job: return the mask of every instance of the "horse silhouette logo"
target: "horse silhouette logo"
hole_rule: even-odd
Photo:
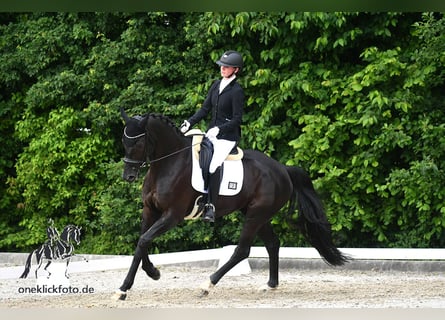
[[[35,273],[36,278],[38,278],[38,271],[44,261],[48,261],[44,269],[48,273],[47,278],[48,278],[52,275],[47,269],[52,262],[56,260],[66,260],[65,277],[69,279],[68,271],[68,267],[71,257],[74,256],[74,244],[80,245],[81,227],[70,224],[66,226],[60,234],[56,228],[55,228],[52,220],[50,220],[50,226],[48,226],[46,231],[48,239],[41,245],[30,253],[25,264],[25,269],[20,278],[26,278],[28,275],[31,268],[32,255],[36,256],[37,266]]]

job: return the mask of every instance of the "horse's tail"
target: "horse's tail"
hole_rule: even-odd
[[[32,255],[34,254],[36,250],[35,250],[31,252],[28,257],[25,265],[25,269],[20,278],[26,278],[28,276],[31,266]]]
[[[311,180],[308,174],[301,168],[290,166],[286,166],[287,170],[293,184],[293,193],[290,201],[288,213],[290,217],[298,207],[299,214],[297,220],[297,226],[309,242],[319,253],[326,262],[331,265],[339,266],[351,259],[339,251],[333,243],[331,232],[331,226],[327,219],[322,203],[314,188]]]

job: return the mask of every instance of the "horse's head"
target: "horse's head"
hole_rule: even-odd
[[[129,182],[135,181],[138,177],[140,168],[144,167],[146,164],[145,141],[145,128],[141,124],[142,117],[137,116],[129,118],[123,109],[121,109],[121,113],[126,125],[123,133],[122,142],[125,150],[123,179]]]
[[[190,148],[190,137],[186,137],[182,134],[173,121],[166,116],[153,113],[141,116],[128,117],[122,108],[121,113],[126,125],[124,131],[122,140],[125,151],[123,178],[127,181],[132,182],[136,180],[140,169],[145,166],[148,162],[151,166],[155,163],[158,168],[171,168],[172,164],[182,160],[178,157],[186,155],[184,151]],[[189,152],[186,156],[190,156]]]
[[[76,245],[79,245],[81,240],[80,241],[81,235],[81,230],[82,228],[75,225],[70,225],[67,225],[62,232],[61,237],[61,239],[67,242],[71,242],[72,241],[76,243]]]

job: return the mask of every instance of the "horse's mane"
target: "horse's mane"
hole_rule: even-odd
[[[180,132],[179,128],[176,125],[168,116],[162,114],[156,113],[148,113],[143,116],[145,122],[149,120],[150,119],[154,119],[159,120],[165,123],[169,126],[173,128],[176,133],[179,134]]]

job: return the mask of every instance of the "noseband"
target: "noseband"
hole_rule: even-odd
[[[142,161],[134,160],[124,157],[123,160],[124,163],[135,166],[139,166],[139,168],[143,168],[147,166],[147,162],[146,161]]]

